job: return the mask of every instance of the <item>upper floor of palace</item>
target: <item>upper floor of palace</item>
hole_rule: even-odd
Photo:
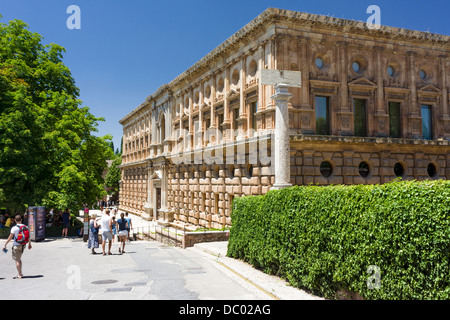
[[[366,23],[304,13],[270,8],[264,12],[171,82],[162,86],[120,121],[124,129],[123,149],[126,162],[170,152],[179,141],[194,148],[241,137],[246,138],[273,130],[274,122],[273,87],[262,85],[259,80],[260,69],[296,70],[302,72],[302,87],[289,89],[293,95],[290,104],[290,130],[297,134],[358,136],[437,140],[450,138],[449,85],[450,81],[449,36],[383,26],[378,29],[368,29]],[[211,141],[204,137],[208,130],[221,131],[220,140]],[[143,153],[137,158],[126,157],[138,151]]]

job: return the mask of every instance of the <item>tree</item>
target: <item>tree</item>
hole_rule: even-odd
[[[119,190],[119,185],[121,178],[121,171],[119,167],[121,165],[122,161],[122,155],[118,154],[114,159],[109,169],[105,179],[105,187],[107,188],[108,192],[113,198],[117,198]]]
[[[43,45],[41,35],[28,31],[28,25],[18,19],[7,24],[0,23],[0,187],[7,206],[14,208],[22,208],[28,205],[42,204],[51,207],[77,209],[84,203],[93,203],[102,196],[103,188],[102,174],[107,166],[106,159],[112,157],[113,153],[110,147],[111,136],[96,137],[92,133],[97,131],[98,122],[105,119],[93,116],[87,107],[80,108],[79,91],[68,67],[63,64],[62,59],[65,49],[57,44]]]

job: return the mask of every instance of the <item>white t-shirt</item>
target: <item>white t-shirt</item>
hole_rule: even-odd
[[[15,226],[11,228],[11,232],[9,233],[14,234],[14,238],[13,236],[14,241],[13,246],[15,246],[24,245],[19,243],[18,242],[17,244],[16,239],[18,235],[20,230],[19,227],[23,225],[24,224],[16,224]]]
[[[105,215],[102,216],[101,221],[101,226],[102,232],[109,231],[111,232],[110,223],[111,217],[105,214]]]

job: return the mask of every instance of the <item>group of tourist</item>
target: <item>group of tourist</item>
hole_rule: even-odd
[[[102,247],[103,255],[111,255],[112,244],[115,236],[117,235],[120,241],[119,248],[119,253],[121,254],[125,253],[125,245],[128,239],[131,228],[132,227],[131,218],[128,217],[128,213],[121,213],[119,218],[116,222],[115,215],[111,217],[111,211],[107,208],[105,212],[99,220],[95,219],[97,218],[96,214],[92,215],[89,222],[89,231],[88,248],[92,250],[92,254],[97,254],[95,249],[99,248],[99,237],[101,234],[102,242]],[[108,253],[106,253],[106,243],[108,240]]]
[[[63,211],[61,210],[57,211],[53,209],[49,210],[46,216],[46,227],[57,226],[63,226],[62,233],[61,237],[67,237],[68,229],[70,225],[71,221],[71,215],[68,208]],[[0,229],[5,228],[12,228],[16,224],[15,220],[15,216],[10,214],[11,213],[7,212],[0,215]],[[23,215],[19,212],[15,213],[22,215],[23,222],[24,224],[28,226],[28,218],[29,214],[27,210]]]
[[[0,229],[6,228],[10,228],[15,225],[14,217],[13,217],[8,213],[4,213],[6,214],[0,214]]]

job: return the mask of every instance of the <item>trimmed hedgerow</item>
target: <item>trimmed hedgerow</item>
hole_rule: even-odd
[[[232,221],[227,256],[243,260],[267,273],[281,276],[294,286],[327,298],[338,298],[337,292],[358,293],[363,299],[450,299],[450,181],[434,181],[397,181],[382,185],[324,186],[297,186],[287,189],[272,191],[263,196],[235,198],[233,202]],[[368,286],[375,283],[373,271],[367,269],[371,266],[378,266],[382,286]]]

